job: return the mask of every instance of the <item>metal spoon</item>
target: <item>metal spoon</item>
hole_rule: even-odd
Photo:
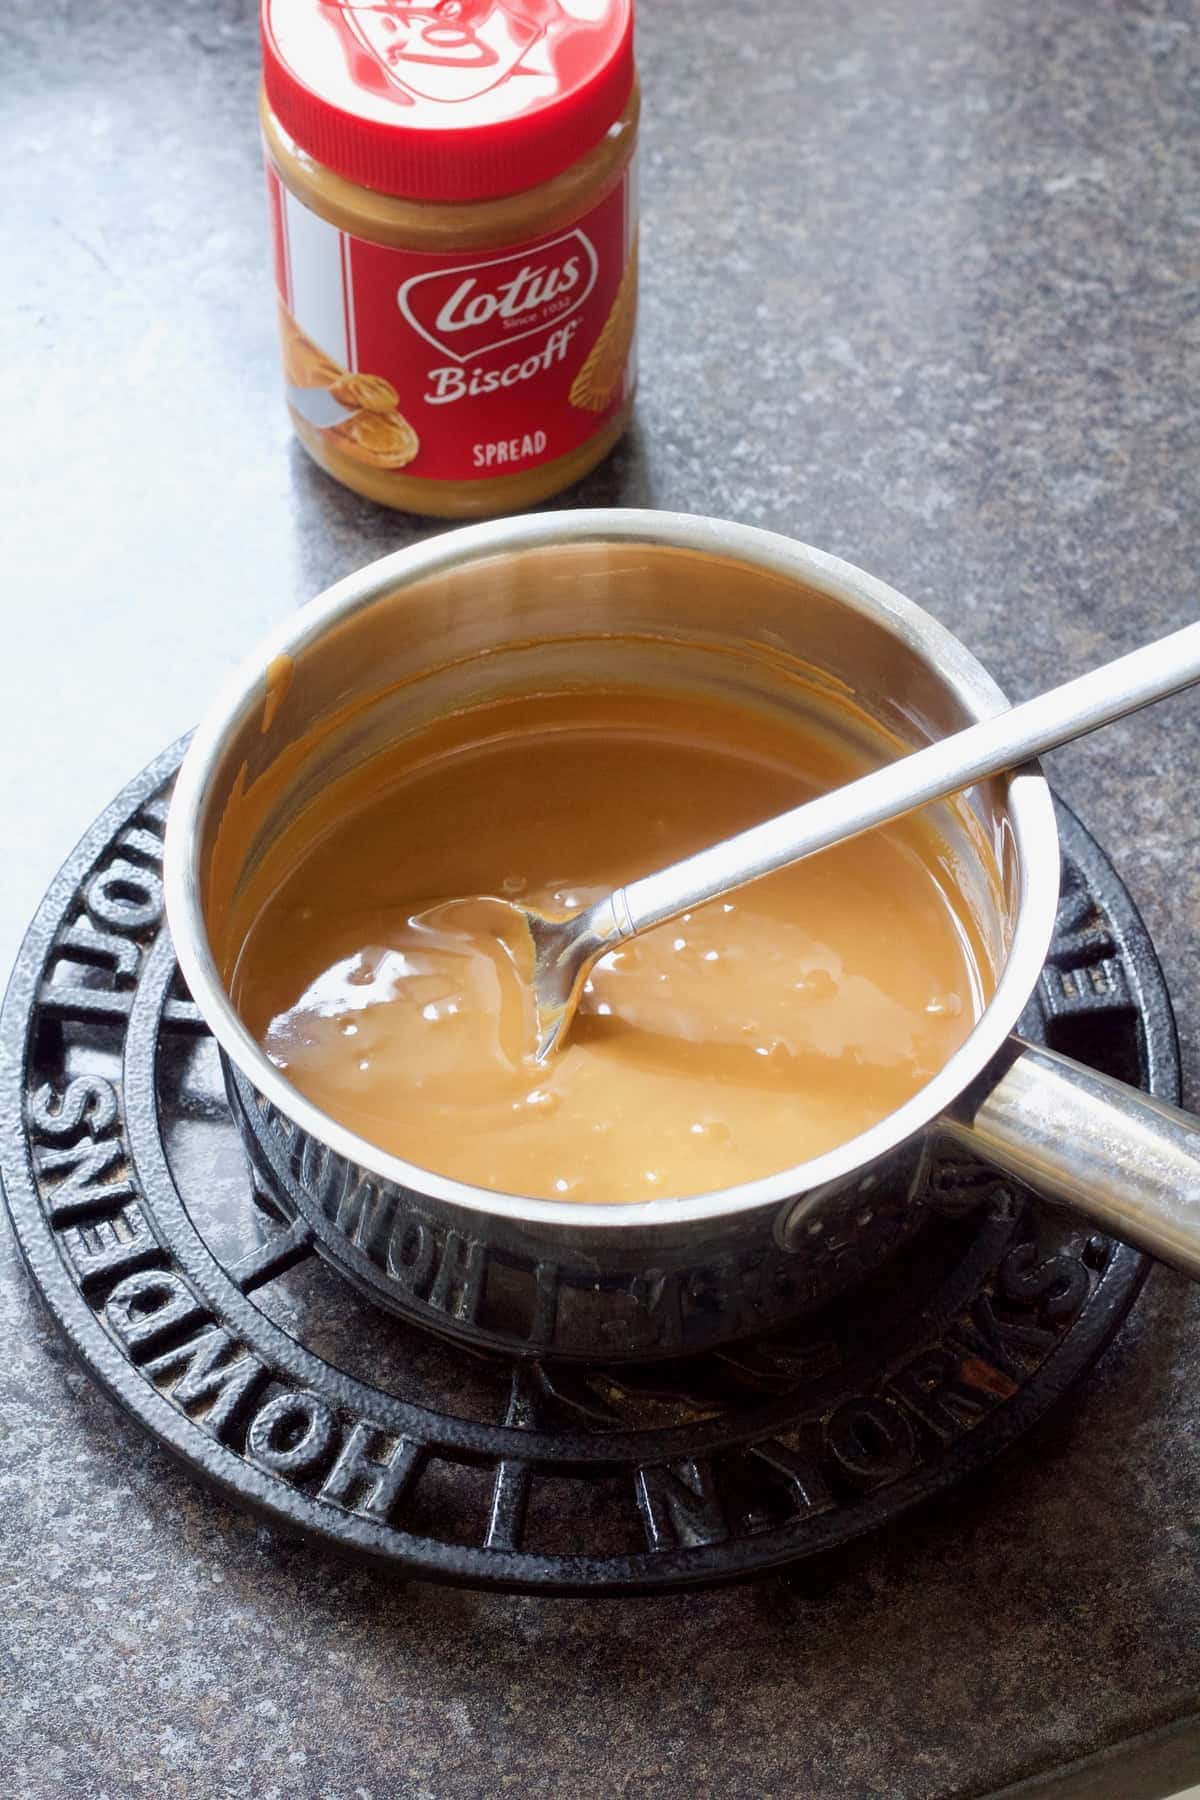
[[[598,959],[624,941],[755,880],[1009,769],[1200,681],[1200,621],[1058,687],[885,766],[861,778],[616,890],[583,911],[559,920],[509,901],[486,903],[503,907],[511,922],[526,926],[533,949],[531,981],[536,1007],[539,1064],[553,1052],[567,1033],[588,974]]]

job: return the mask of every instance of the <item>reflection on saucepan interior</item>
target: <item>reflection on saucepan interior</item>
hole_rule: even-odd
[[[995,988],[996,948],[960,876],[989,858],[976,821],[962,802],[911,817],[714,901],[613,952],[595,967],[567,1045],[539,1067],[528,984],[486,917],[444,902],[493,893],[560,913],[583,907],[613,887],[847,781],[904,749],[850,702],[793,673],[764,704],[705,680],[705,654],[614,640],[536,655],[524,681],[403,728],[391,743],[309,795],[253,866],[216,934],[225,980],[246,1023],[287,1079],[332,1117],[411,1163],[488,1189],[568,1201],[630,1202],[708,1192],[791,1167],[857,1135],[917,1093],[962,1043]],[[969,860],[951,846],[968,835]]]

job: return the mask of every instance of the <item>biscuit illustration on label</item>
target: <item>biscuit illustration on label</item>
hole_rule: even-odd
[[[350,410],[362,410],[383,414],[389,413],[397,408],[399,396],[391,383],[381,376],[346,372],[330,385],[330,391],[334,399]]]
[[[411,462],[419,450],[419,439],[409,422],[397,411],[385,413],[360,409],[339,425],[329,428],[325,435],[348,455],[371,466],[386,469],[399,469]]]
[[[406,418],[398,410],[398,392],[385,377],[345,370],[304,333],[281,301],[279,314],[285,378],[290,387],[327,390],[338,405],[346,408],[349,416],[338,424],[323,428],[321,435],[357,461],[382,469],[401,469],[413,460],[419,448],[419,438]]]
[[[569,395],[570,403],[577,408],[599,413],[607,409],[619,394],[633,340],[636,317],[638,276],[637,245],[635,241],[626,264],[611,311],[597,339],[574,380]]]

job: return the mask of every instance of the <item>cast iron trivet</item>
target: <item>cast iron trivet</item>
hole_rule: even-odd
[[[1037,1207],[1006,1182],[948,1155],[933,1164],[927,1230],[869,1288],[796,1326],[706,1357],[608,1370],[482,1358],[381,1315],[314,1256],[304,1228],[274,1222],[253,1204],[249,1174],[226,1105],[215,1046],[180,986],[162,919],[161,836],[178,747],[160,758],[111,805],[55,881],[29,933],[0,1023],[3,1176],[10,1210],[32,1278],[69,1341],[104,1388],[198,1474],[279,1525],[410,1574],[542,1592],[623,1593],[715,1582],[758,1573],[836,1546],[883,1523],[996,1456],[1076,1380],[1113,1336],[1146,1275],[1147,1259]],[[1154,952],[1130,899],[1092,840],[1064,810],[1065,883],[1056,943],[1026,1030],[1175,1101],[1180,1075],[1172,1014]]]

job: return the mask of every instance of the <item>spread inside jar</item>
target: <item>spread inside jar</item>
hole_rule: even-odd
[[[228,921],[225,979],[241,1016],[285,1078],[332,1118],[410,1163],[487,1189],[561,1201],[639,1202],[717,1190],[789,1168],[859,1134],[915,1095],[964,1041],[995,987],[991,952],[955,877],[955,856],[929,816],[917,815],[770,876],[638,938],[596,966],[564,1049],[535,1066],[528,995],[501,942],[464,912],[425,917],[444,900],[490,894],[560,913],[579,909],[617,886],[851,779],[898,750],[881,739],[875,756],[818,710],[773,713],[723,697],[617,689],[498,698],[423,727],[330,787],[259,861]]]

